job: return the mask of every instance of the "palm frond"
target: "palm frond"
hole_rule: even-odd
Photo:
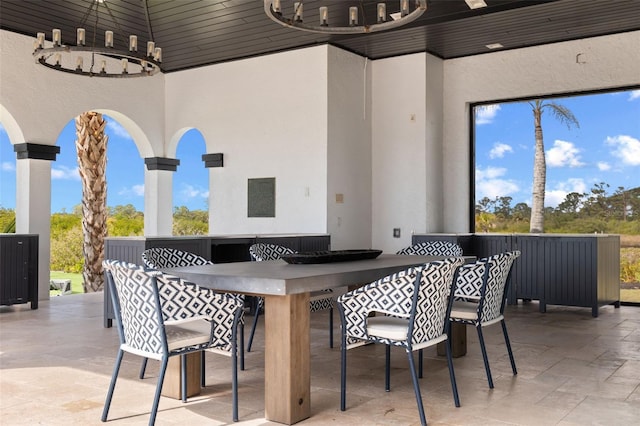
[[[579,123],[573,112],[566,107],[560,104],[553,102],[543,103],[542,107],[548,107],[551,111],[555,118],[567,126],[568,129],[570,129],[572,124],[579,128]]]

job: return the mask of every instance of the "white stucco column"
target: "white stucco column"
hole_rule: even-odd
[[[173,172],[176,172],[179,160],[167,158],[152,157],[154,158],[145,158],[146,169],[145,172],[145,200],[144,223],[144,236],[172,236],[172,231],[173,209],[172,194]]]
[[[442,232],[444,220],[443,205],[444,200],[443,185],[443,146],[446,142],[443,135],[443,69],[444,61],[434,56],[426,54],[426,81],[425,85],[426,93],[425,146],[425,168],[426,172],[425,193],[426,204],[425,217],[425,232]]]
[[[55,146],[25,143],[15,145],[17,154],[16,169],[16,226],[16,234],[38,234],[38,300],[49,300],[50,260],[50,233],[51,211],[51,162],[59,151],[59,147]]]

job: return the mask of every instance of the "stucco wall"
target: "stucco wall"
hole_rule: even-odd
[[[390,252],[394,252],[405,246],[410,245],[411,239],[411,231],[421,232],[425,229],[426,191],[427,172],[425,163],[426,155],[426,54],[416,54],[389,59],[374,61],[372,65],[372,178],[373,195],[372,200],[372,243],[374,248]],[[401,228],[401,238],[393,238],[393,228]],[[439,183],[439,176],[434,177]]]
[[[202,133],[209,153],[223,153],[224,167],[210,169],[210,234],[281,233],[325,233],[327,229],[326,207],[327,187],[327,45],[210,66],[166,75],[166,129],[168,135],[174,135],[186,127],[195,127]],[[276,218],[247,218],[247,179],[276,177]],[[169,154],[176,152],[174,146]]]
[[[328,126],[327,187],[327,228],[332,237],[331,244],[333,250],[371,248],[371,196],[372,192],[371,153],[370,63],[361,57],[331,46],[328,51]],[[342,195],[342,202],[336,199]]]
[[[12,144],[26,142],[49,145],[54,145],[63,127],[72,119],[84,111],[93,110],[107,111],[116,118],[130,117],[131,123],[122,122],[136,140],[143,157],[155,156],[163,151],[164,133],[163,123],[164,115],[164,75],[159,75],[143,79],[122,79],[78,77],[72,74],[52,71],[36,64],[32,55],[33,49],[33,38],[6,31],[0,29],[0,103],[15,120],[23,132],[24,140],[11,140]]]

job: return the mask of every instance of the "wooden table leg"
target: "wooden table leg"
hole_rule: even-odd
[[[163,384],[162,395],[177,399],[181,399],[181,382],[180,378],[181,360],[181,356],[172,356],[169,361]],[[200,382],[201,360],[201,352],[193,352],[186,355],[187,361],[187,397],[198,395],[201,391]]]
[[[265,296],[265,416],[267,420],[291,425],[310,417],[310,326],[309,293],[283,296]]]
[[[462,323],[452,322],[451,325],[451,337],[452,357],[455,358],[460,357],[466,355],[467,350],[466,335],[466,325]],[[444,345],[448,344],[446,341],[437,344],[437,354],[441,356],[446,356],[446,348]]]

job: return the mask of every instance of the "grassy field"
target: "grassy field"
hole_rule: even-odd
[[[57,271],[50,271],[50,279],[71,279],[72,294],[84,293],[83,285],[83,281],[82,274],[76,273],[68,273]],[[56,290],[50,290],[50,296],[56,296],[60,295],[60,291]]]

